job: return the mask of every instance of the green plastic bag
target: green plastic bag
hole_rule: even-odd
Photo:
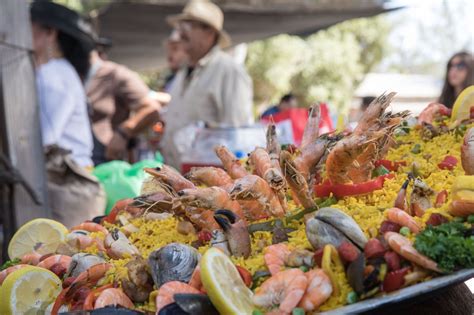
[[[143,180],[148,176],[143,170],[143,168],[154,168],[162,165],[161,162],[154,160],[143,160],[132,165],[123,161],[113,161],[102,164],[96,167],[93,172],[102,184],[107,196],[107,204],[105,214],[109,214],[112,208],[118,200],[135,197],[139,194]]]

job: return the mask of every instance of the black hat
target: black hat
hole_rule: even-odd
[[[96,36],[90,24],[85,21],[78,13],[63,6],[46,0],[36,0],[31,3],[30,8],[31,20],[41,24],[58,30],[76,39],[89,47],[93,47],[96,39]]]

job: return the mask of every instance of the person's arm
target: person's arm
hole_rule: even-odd
[[[133,112],[127,120],[123,121],[115,131],[113,136],[106,148],[106,157],[109,159],[121,159],[126,151],[128,141],[131,137],[135,136],[159,120],[159,111],[161,107],[160,103],[154,100],[150,97],[148,88],[136,73],[123,67],[117,71],[117,78],[118,82],[116,92],[117,106],[127,106]]]
[[[223,81],[221,87],[221,100],[223,105],[222,112],[221,122],[226,125],[238,127],[248,125],[254,122],[253,107],[253,91],[252,82],[250,78],[243,68],[233,67],[223,76]]]

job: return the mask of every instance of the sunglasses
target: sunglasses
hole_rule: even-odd
[[[467,63],[463,62],[458,62],[460,63],[450,64],[448,68],[451,69],[451,68],[455,68],[457,70],[464,70],[468,68],[468,67]]]

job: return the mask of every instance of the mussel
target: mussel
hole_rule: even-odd
[[[213,305],[207,295],[201,294],[175,294],[174,297],[175,302],[167,305],[159,311],[158,315],[218,315],[219,313]]]
[[[158,288],[165,283],[171,281],[179,281],[187,283],[190,279],[192,274],[200,259],[200,255],[196,249],[187,245],[176,243],[171,243],[151,253],[149,257],[149,265],[150,263],[152,277],[155,284]]]
[[[322,208],[316,212],[315,216],[306,221],[306,234],[308,239],[312,246],[316,249],[322,248],[325,244],[331,244],[337,247],[344,241],[350,241],[362,251],[367,241],[367,239],[357,223],[349,216],[336,208],[327,208]]]

